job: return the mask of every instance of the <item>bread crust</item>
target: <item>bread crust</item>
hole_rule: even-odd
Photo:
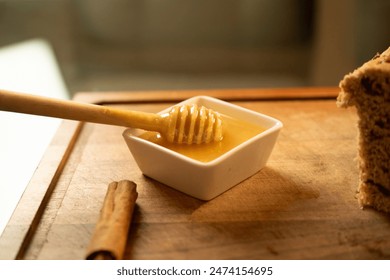
[[[337,98],[337,106],[344,108],[351,106],[357,107],[358,121],[358,156],[359,182],[357,198],[361,207],[371,207],[384,212],[390,213],[390,47],[381,54],[378,54],[372,59],[344,77],[339,86],[341,90]]]

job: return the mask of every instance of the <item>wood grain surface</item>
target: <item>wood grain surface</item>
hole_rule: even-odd
[[[79,131],[67,130],[77,135],[74,146],[60,171],[46,204],[42,202],[40,218],[34,220],[34,228],[21,246],[7,247],[3,257],[11,256],[24,259],[82,259],[93,233],[108,185],[111,181],[132,180],[137,184],[138,197],[125,255],[129,259],[390,259],[390,216],[368,209],[360,209],[355,198],[358,178],[357,164],[355,160],[357,149],[356,112],[352,109],[338,109],[331,94],[324,99],[316,97],[308,98],[309,90],[305,90],[306,98],[255,99],[233,98],[232,102],[246,108],[264,113],[279,119],[284,125],[267,166],[255,175],[214,199],[206,202],[190,197],[142,175],[131,155],[121,135],[123,128],[104,125],[86,123]],[[168,99],[161,102],[154,101],[136,102],[125,103],[125,93],[120,93],[111,106],[151,112],[157,112],[171,105]],[[0,242],[1,247],[8,241],[12,241],[11,232],[17,232],[18,224],[15,216],[7,228],[7,232]],[[101,93],[89,98],[96,100],[103,98]],[[80,99],[89,100],[83,95]],[[110,99],[107,94],[103,99]]]

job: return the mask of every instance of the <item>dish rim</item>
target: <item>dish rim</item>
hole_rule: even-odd
[[[138,142],[144,143],[146,145],[150,145],[154,148],[170,155],[178,158],[186,162],[199,167],[207,168],[215,166],[237,152],[244,147],[264,137],[281,129],[283,126],[282,122],[275,118],[231,103],[209,96],[200,95],[189,98],[158,112],[158,114],[166,113],[174,106],[179,106],[183,104],[194,103],[198,104],[201,100],[205,100],[214,103],[236,110],[242,111],[247,114],[255,115],[273,123],[274,124],[263,131],[238,145],[214,159],[207,162],[203,162],[189,157],[155,143],[139,137],[139,136],[144,130],[133,128],[126,128],[122,135]],[[140,131],[138,134],[133,132]]]

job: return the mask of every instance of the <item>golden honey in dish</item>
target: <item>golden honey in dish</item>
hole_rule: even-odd
[[[153,132],[149,131],[142,134],[139,137],[157,144],[176,152],[196,160],[203,162],[208,162],[217,158],[240,144],[262,132],[266,129],[256,124],[234,118],[221,114],[223,125],[223,139],[218,142],[214,142],[207,144],[196,144],[188,145],[171,143],[167,141],[157,132]]]

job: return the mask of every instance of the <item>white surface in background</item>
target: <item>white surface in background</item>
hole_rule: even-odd
[[[14,113],[0,111],[0,234],[2,233],[23,193],[61,121],[60,119],[51,118]],[[0,88],[10,90],[65,99],[69,96],[54,54],[49,43],[40,39],[34,39],[6,47],[0,48]]]

